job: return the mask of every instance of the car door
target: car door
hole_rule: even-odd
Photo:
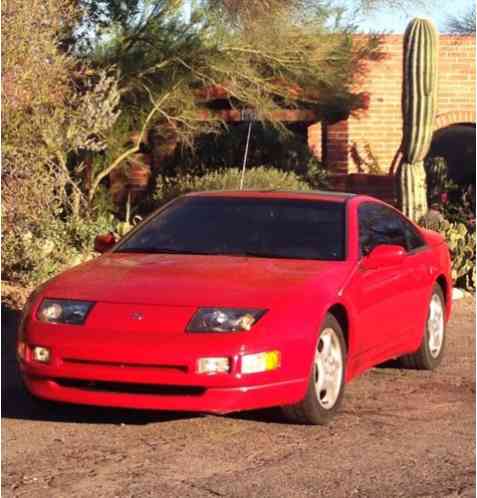
[[[411,288],[410,292],[411,294],[407,304],[409,316],[409,321],[406,325],[409,334],[415,337],[420,337],[423,332],[423,328],[427,317],[429,301],[434,278],[429,263],[429,253],[430,249],[415,226],[402,216],[396,213],[399,217],[402,224],[406,241],[407,255],[405,262],[406,266],[409,270]]]
[[[357,324],[356,353],[373,355],[394,347],[410,333],[413,315],[416,307],[412,301],[417,293],[415,288],[416,280],[414,264],[409,258],[408,238],[405,231],[402,217],[392,209],[381,203],[365,202],[358,207],[359,242],[361,258],[364,259],[377,245],[399,245],[405,249],[407,255],[401,263],[373,269],[365,269],[361,264],[352,280],[351,285],[358,311]]]

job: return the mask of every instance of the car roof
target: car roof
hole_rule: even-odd
[[[249,190],[222,190],[210,191],[194,192],[186,194],[186,196],[199,197],[227,197],[258,198],[298,199],[309,200],[322,200],[340,202],[344,202],[350,198],[356,197],[356,194],[350,193],[317,190],[307,191],[294,191],[274,189],[262,190]]]

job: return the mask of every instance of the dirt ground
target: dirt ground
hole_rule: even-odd
[[[168,413],[154,413],[74,407],[43,411],[33,406],[21,390],[14,359],[14,329],[17,316],[3,312],[2,342],[2,425],[3,451],[2,492],[4,497],[122,497],[288,497],[407,497],[475,497],[475,299],[467,298],[456,303],[449,328],[446,357],[441,367],[433,373],[383,368],[374,369],[348,385],[341,413],[331,425],[324,427],[289,425],[276,409],[223,417]]]

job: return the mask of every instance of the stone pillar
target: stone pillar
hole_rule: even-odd
[[[348,174],[349,140],[349,125],[348,120],[343,120],[332,124],[325,124],[323,131],[324,138],[323,145],[322,159],[330,174]]]

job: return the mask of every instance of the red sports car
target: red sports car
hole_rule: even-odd
[[[27,389],[34,397],[61,402],[120,407],[225,413],[280,405],[296,421],[317,424],[326,423],[338,410],[346,383],[362,372],[389,359],[399,358],[405,367],[432,369],[441,361],[445,343],[445,328],[451,309],[450,257],[442,236],[416,226],[391,206],[367,196],[326,192],[300,193],[265,191],[195,193],[178,198],[157,211],[117,243],[112,235],[97,237],[96,249],[104,255],[60,274],[36,290],[27,303],[20,326],[17,351],[20,368]]]

